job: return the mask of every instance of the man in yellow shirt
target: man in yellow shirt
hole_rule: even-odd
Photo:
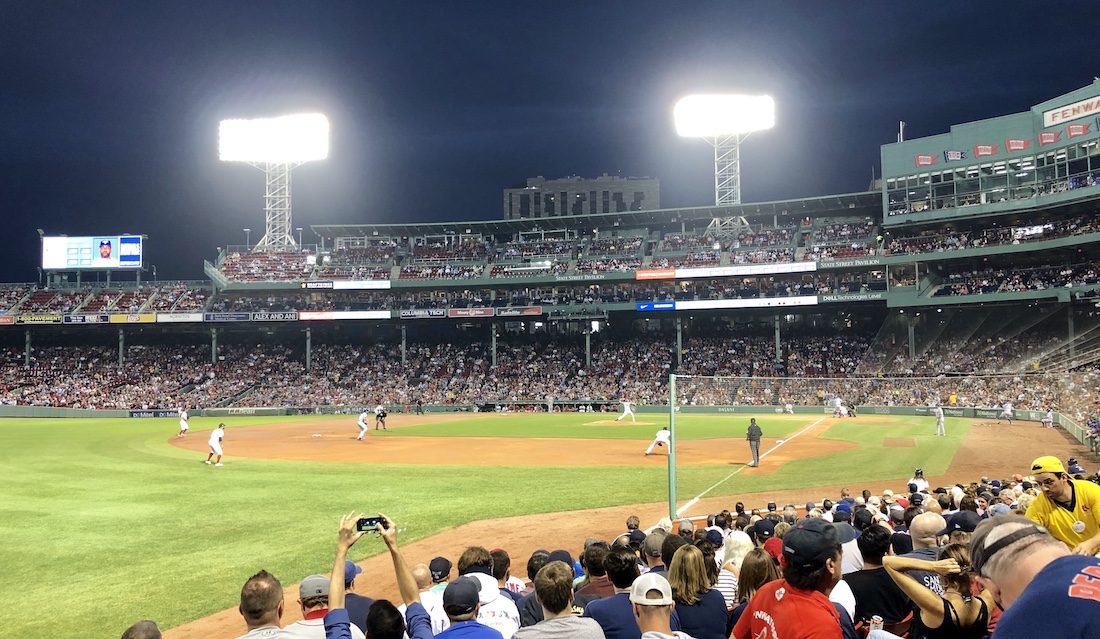
[[[1074,554],[1093,556],[1100,547],[1100,486],[1087,481],[1071,479],[1060,460],[1053,456],[1044,456],[1035,460],[1030,468],[1042,493],[1032,502],[1026,513],[1027,518],[1045,527],[1053,537],[1068,545]]]

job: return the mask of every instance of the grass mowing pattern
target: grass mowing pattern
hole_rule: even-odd
[[[60,601],[64,603],[66,636],[114,638],[137,619],[153,618],[166,629],[235,605],[242,582],[263,567],[289,583],[330,567],[335,522],[350,509],[391,514],[405,529],[404,539],[409,542],[472,520],[663,500],[667,497],[666,468],[420,466],[335,464],[233,458],[230,431],[225,468],[202,465],[205,456],[176,448],[167,442],[178,431],[176,419],[0,419],[0,573],[0,593],[5,601]],[[770,478],[740,478],[713,492],[717,495],[907,475],[918,464],[934,475],[944,469],[964,432],[962,420],[948,420],[949,438],[932,438],[920,420],[893,419],[890,435],[918,437],[917,449],[855,450],[827,459],[795,461]],[[585,426],[588,422],[616,417],[612,414],[533,414],[468,420],[400,429],[400,435],[622,438],[639,440],[640,451],[658,427],[633,425]],[[743,437],[745,416],[684,415],[676,420],[679,438]],[[57,621],[47,615],[15,614],[11,607],[1,624],[8,639],[57,635]],[[831,429],[828,436],[870,442],[887,434],[860,418]],[[768,417],[763,423],[768,437],[790,434],[810,422],[804,417],[787,420]],[[380,540],[365,539],[353,549],[355,561],[384,550]],[[204,438],[217,419],[193,418],[190,437]],[[268,417],[234,417],[229,428],[278,420]],[[664,423],[663,416],[641,414],[640,420]],[[704,469],[724,477],[730,468]],[[938,460],[929,462],[927,440]]]

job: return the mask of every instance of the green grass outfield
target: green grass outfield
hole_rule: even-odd
[[[61,636],[114,638],[134,621],[148,617],[169,628],[235,605],[242,582],[262,567],[289,584],[330,567],[335,522],[346,511],[387,512],[402,524],[409,542],[473,520],[667,500],[666,467],[507,467],[366,465],[242,459],[232,457],[232,436],[227,438],[224,468],[202,465],[203,457],[169,444],[178,427],[176,419],[1,419],[0,424],[0,596],[0,625],[9,639]],[[948,438],[935,438],[931,418],[863,416],[834,425],[824,436],[860,444],[849,452],[790,462],[772,477],[730,476],[739,466],[678,467],[678,496],[681,503],[727,477],[709,496],[899,478],[921,465],[929,476],[944,473],[970,421],[947,419]],[[391,431],[388,436],[556,437],[639,440],[639,455],[658,427],[651,425],[585,425],[613,414],[482,416]],[[747,416],[687,414],[676,418],[679,439],[744,438]],[[767,437],[787,437],[816,420],[817,416],[758,416]],[[236,417],[227,420],[230,428],[304,418]],[[203,439],[218,419],[194,417],[190,437]],[[352,558],[358,561],[383,549],[377,540],[355,546]],[[916,438],[917,448],[882,448],[883,437]],[[664,423],[664,415],[639,413],[638,420]]]

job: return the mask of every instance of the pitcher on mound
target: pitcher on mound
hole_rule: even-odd
[[[636,422],[635,415],[632,409],[631,402],[628,400],[622,400],[621,403],[623,411],[622,415],[615,421],[622,421],[628,414],[633,422]]]

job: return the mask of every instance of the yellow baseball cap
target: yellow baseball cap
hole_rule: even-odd
[[[1065,469],[1062,463],[1057,457],[1051,456],[1043,456],[1034,460],[1031,469],[1031,473],[1066,473]]]

